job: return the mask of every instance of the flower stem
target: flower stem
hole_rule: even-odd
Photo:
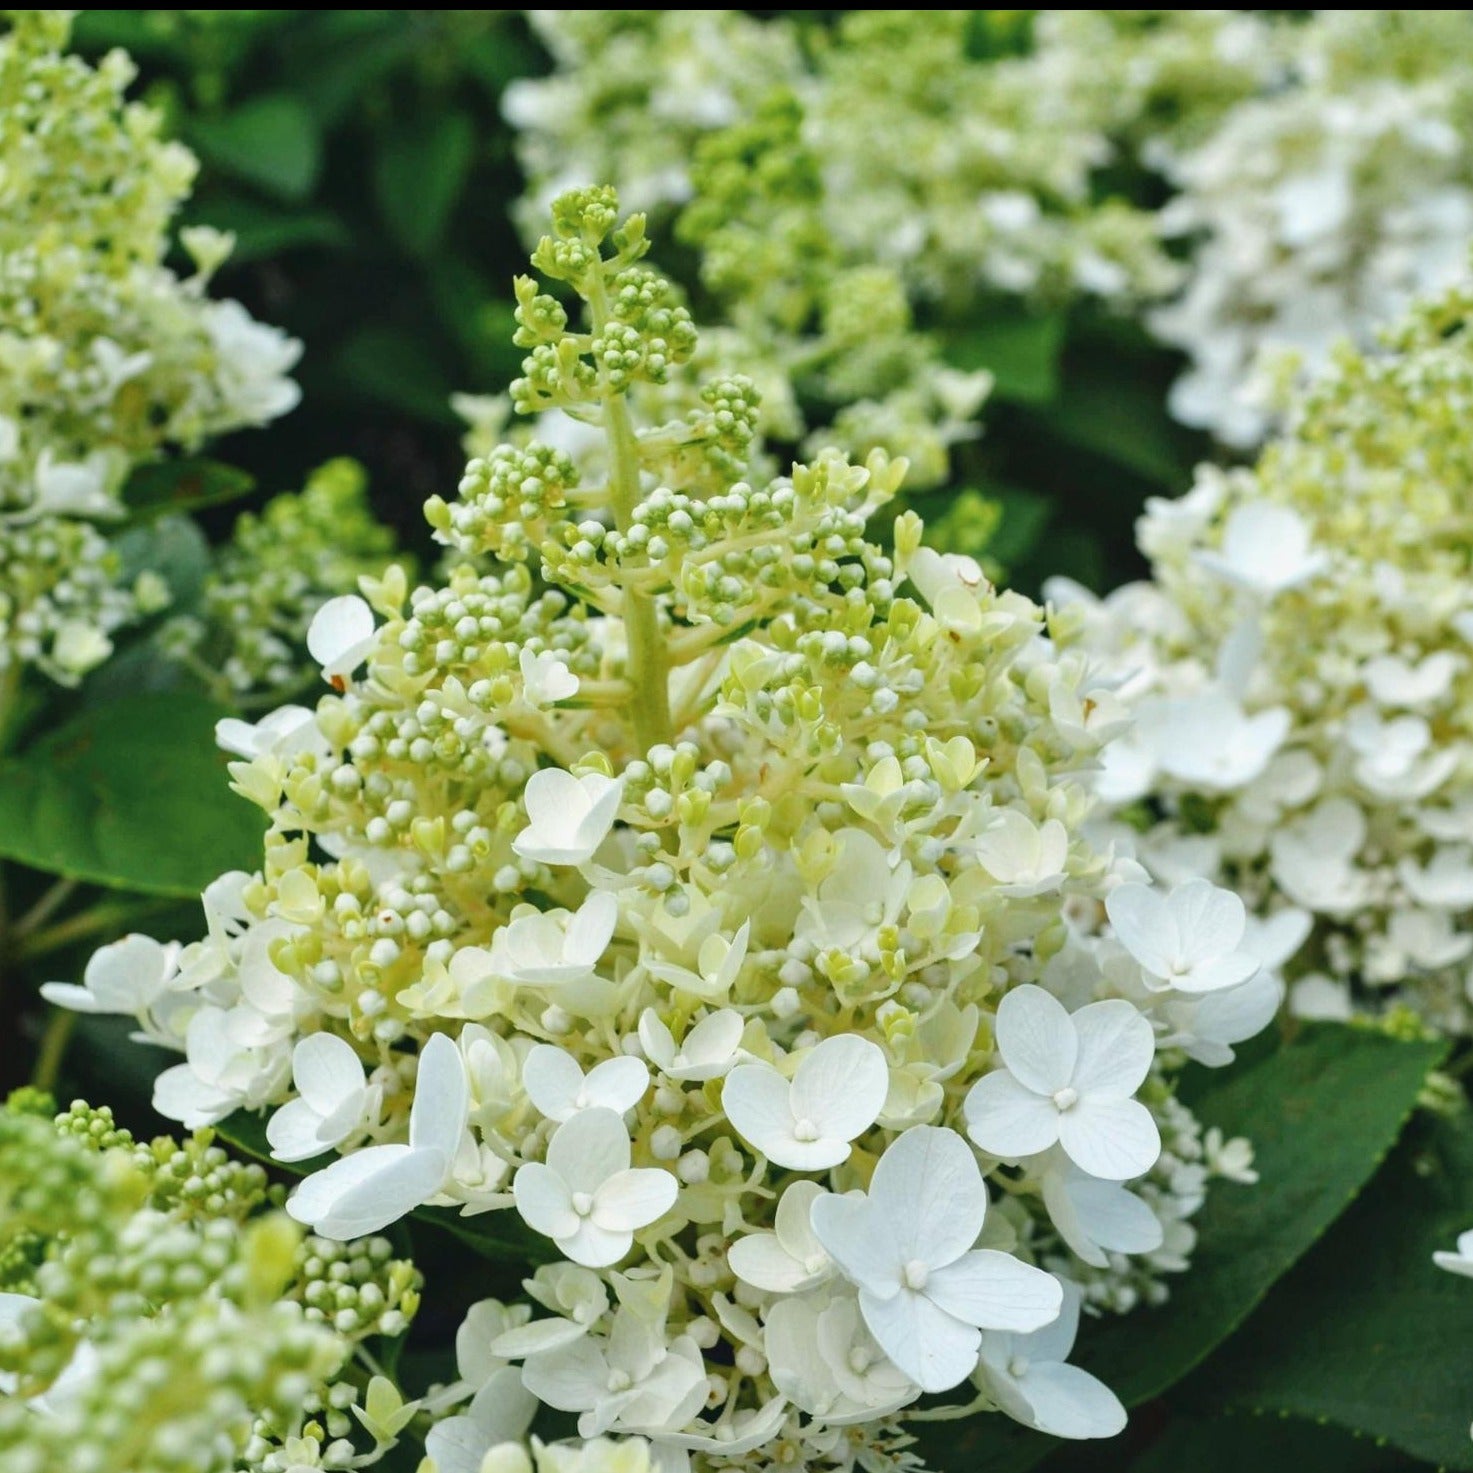
[[[58,1008],[53,1011],[46,1028],[30,1082],[35,1088],[49,1093],[54,1091],[78,1015],[68,1010]]]
[[[637,744],[641,752],[671,740],[673,731],[670,713],[666,653],[659,629],[658,610],[655,595],[625,586],[623,611],[628,649],[627,677],[631,690],[630,710]],[[609,484],[611,508],[619,531],[628,531],[639,500],[640,468],[638,445],[626,398],[609,384],[605,370],[600,366],[600,382],[603,390],[604,428],[609,448],[611,466]],[[595,272],[588,299],[595,334],[602,331],[608,320],[608,301],[602,274]]]

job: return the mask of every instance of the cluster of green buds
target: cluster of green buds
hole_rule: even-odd
[[[419,1275],[378,1237],[347,1245],[312,1239],[284,1214],[262,1168],[234,1161],[202,1132],[184,1140],[137,1141],[104,1110],[76,1103],[52,1121],[45,1098],[23,1091],[0,1112],[0,1459],[14,1473],[47,1473],[62,1466],[85,1473],[267,1473],[288,1441],[315,1441],[328,1455],[310,1466],[345,1469],[373,1459],[352,1445],[360,1388],[371,1384],[353,1360],[364,1341],[403,1334],[418,1303]],[[359,1416],[381,1450],[392,1442]]]

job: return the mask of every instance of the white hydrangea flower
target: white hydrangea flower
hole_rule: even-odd
[[[677,1179],[662,1169],[632,1168],[629,1135],[616,1111],[597,1105],[572,1115],[558,1129],[548,1146],[546,1163],[528,1162],[519,1168],[512,1184],[518,1211],[529,1226],[553,1239],[571,1261],[595,1268],[616,1263],[630,1251],[634,1231],[655,1221],[672,1207],[677,1197]],[[629,1060],[642,1072],[645,1067],[636,1060]]]
[[[822,1196],[811,1205],[812,1230],[846,1279],[856,1286],[864,1322],[889,1359],[924,1391],[939,1392],[957,1385],[976,1369],[982,1329],[1036,1330],[1056,1318],[1062,1299],[1057,1281],[1004,1253],[973,1247],[982,1229],[988,1200],[981,1174],[965,1142],[952,1131],[918,1126],[902,1134],[877,1166],[868,1193],[861,1197]]]
[[[1150,985],[1198,994],[1228,989],[1249,979],[1261,968],[1258,958],[1243,949],[1247,918],[1243,901],[1234,893],[1195,878],[1165,894],[1141,884],[1123,884],[1110,893],[1105,907],[1116,938],[1140,964]]]
[[[585,1075],[574,1056],[553,1045],[534,1045],[522,1063],[522,1086],[531,1102],[545,1118],[564,1123],[583,1110],[608,1109],[621,1116],[635,1107],[650,1086],[649,1070],[640,1059],[626,1056],[604,1060]]]
[[[884,1053],[867,1039],[843,1035],[825,1039],[802,1058],[790,1081],[768,1064],[741,1064],[726,1075],[721,1103],[734,1128],[753,1146],[774,1163],[804,1171],[834,1167],[849,1157],[853,1140],[875,1123],[890,1087]]]
[[[1118,999],[1089,1004],[1071,1015],[1050,993],[1028,984],[1009,993],[998,1007],[995,1042],[1004,1067],[982,1077],[969,1092],[965,1105],[968,1132],[981,1149],[1012,1160],[1035,1155],[1058,1143],[1079,1168],[1103,1180],[1124,1180],[1142,1175],[1154,1164],[1161,1149],[1158,1129],[1148,1110],[1132,1097],[1150,1069],[1155,1047],[1152,1027],[1131,1003]]]
[[[181,948],[175,943],[162,944],[152,938],[135,932],[98,950],[88,961],[81,985],[53,981],[42,985],[41,994],[48,1002],[82,1012],[136,1016],[147,1014],[172,989],[178,977]]]

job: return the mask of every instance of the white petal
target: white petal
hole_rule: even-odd
[[[292,1057],[293,1078],[300,1095],[321,1117],[331,1116],[349,1096],[362,1091],[364,1084],[364,1068],[355,1050],[342,1037],[326,1032],[318,1032],[303,1039],[296,1045]]]
[[[94,952],[85,969],[84,982],[103,1008],[122,1013],[139,1013],[160,995],[172,968],[171,951],[152,938],[139,934],[131,934]]]
[[[1173,969],[1176,928],[1164,897],[1149,885],[1131,883],[1116,887],[1106,899],[1106,911],[1117,939],[1134,958],[1153,975],[1163,977],[1170,975]]]
[[[888,1296],[895,1293],[900,1283],[900,1273],[904,1260],[894,1240],[890,1223],[864,1198],[825,1194],[815,1199],[810,1210],[811,1225],[819,1242],[849,1280],[876,1295]]]
[[[223,1119],[239,1106],[240,1098],[235,1093],[215,1087],[202,1080],[188,1062],[165,1069],[155,1078],[152,1099],[153,1108],[160,1114],[193,1129],[214,1124]]]
[[[1186,958],[1192,962],[1207,961],[1235,952],[1242,941],[1246,924],[1246,914],[1243,902],[1237,894],[1203,879],[1193,879],[1177,887],[1168,898],[1168,904]]]
[[[794,1120],[810,1120],[824,1139],[849,1142],[873,1125],[883,1105],[889,1086],[889,1072],[884,1052],[874,1042],[855,1034],[840,1034],[823,1040],[801,1061],[792,1081],[787,1105]]]
[[[529,1162],[518,1168],[513,1181],[513,1195],[517,1211],[530,1227],[548,1237],[559,1239],[569,1236],[578,1229],[578,1217],[571,1204],[571,1194],[567,1184],[557,1172],[543,1163]]]
[[[597,1192],[602,1183],[630,1167],[631,1150],[628,1132],[620,1115],[605,1108],[592,1108],[576,1114],[558,1128],[547,1150],[547,1164],[561,1176],[571,1191]]]
[[[726,1076],[722,1092],[722,1107],[730,1124],[745,1141],[771,1159],[778,1160],[785,1146],[793,1144],[794,1119],[790,1104],[790,1085],[779,1072],[767,1064],[739,1065]]]
[[[1189,972],[1173,979],[1173,986],[1179,992],[1190,995],[1202,995],[1219,992],[1243,984],[1260,970],[1257,958],[1245,952],[1237,952],[1228,955],[1197,963]]]
[[[677,1179],[669,1172],[661,1169],[637,1168],[620,1172],[607,1179],[594,1194],[593,1219],[598,1227],[611,1231],[636,1230],[656,1221],[674,1205],[678,1192]]]
[[[591,968],[599,961],[612,938],[619,917],[619,906],[616,896],[606,891],[593,891],[586,899],[568,923],[564,951],[568,960]]]
[[[576,1060],[566,1051],[554,1045],[537,1044],[528,1053],[522,1067],[522,1085],[532,1104],[546,1118],[559,1121],[567,1119],[575,1110],[574,1099],[585,1086],[585,1077]]]
[[[971,1251],[955,1262],[930,1272],[924,1291],[942,1310],[965,1323],[983,1328],[1024,1333],[1040,1329],[1058,1316],[1062,1303],[1062,1291],[1056,1278],[1003,1252],[985,1249]]]
[[[571,1262],[589,1267],[606,1267],[615,1264],[629,1252],[633,1241],[630,1230],[601,1227],[590,1218],[579,1219],[576,1230],[572,1234],[557,1238],[558,1247]]]
[[[1154,1119],[1143,1105],[1132,1099],[1113,1100],[1084,1097],[1070,1110],[1059,1116],[1059,1140],[1065,1151],[1082,1170],[1104,1180],[1124,1180],[1140,1176],[1152,1167],[1160,1154],[1160,1136]]]
[[[964,1101],[964,1111],[970,1137],[984,1152],[1011,1160],[1022,1159],[1048,1149],[1059,1137],[1059,1112],[1052,1100],[1023,1087],[1007,1069],[999,1069],[982,1077],[972,1088]]]
[[[988,1197],[976,1159],[964,1139],[951,1129],[918,1125],[902,1133],[883,1154],[871,1179],[870,1198],[874,1216],[886,1215],[903,1262],[917,1259],[933,1267],[953,1261],[973,1245],[984,1223]]]
[[[40,991],[43,998],[54,1005],[73,1011],[96,1014],[109,1013],[115,1010],[101,1001],[89,988],[77,984],[58,982],[47,982],[42,985]],[[124,1008],[124,1015],[130,1015],[135,1011],[131,1008]]]
[[[304,1180],[286,1206],[289,1214],[324,1237],[344,1241],[377,1232],[410,1212],[441,1188],[449,1168],[449,1159],[439,1151],[394,1144],[371,1147],[340,1159]]]
[[[667,1070],[672,1066],[676,1053],[676,1045],[671,1031],[661,1019],[654,1008],[646,1008],[640,1017],[638,1030],[641,1046],[647,1060],[658,1069]]]
[[[520,1371],[503,1367],[478,1391],[466,1414],[442,1419],[428,1430],[425,1440],[425,1450],[434,1463],[436,1473],[479,1473],[485,1454],[500,1443],[518,1442],[525,1436],[537,1408],[537,1399],[523,1386]]]
[[[327,600],[312,619],[307,636],[308,650],[314,660],[325,668],[332,666],[352,648],[372,638],[374,631],[373,611],[363,599],[355,595],[344,595]]]
[[[305,1099],[296,1099],[285,1104],[274,1112],[267,1124],[266,1135],[271,1148],[271,1154],[276,1160],[289,1163],[307,1160],[324,1153],[330,1146],[319,1134],[322,1118]]]
[[[775,1293],[790,1293],[805,1286],[814,1276],[783,1247],[774,1233],[758,1232],[742,1237],[730,1245],[727,1251],[728,1264],[736,1276],[753,1287]]]
[[[1062,1438],[1087,1439],[1113,1437],[1123,1430],[1127,1422],[1126,1412],[1116,1395],[1102,1382],[1084,1370],[1064,1363],[1045,1362],[1031,1363],[1018,1384],[1033,1413],[1032,1425],[1040,1431]]]
[[[1053,1222],[1070,1247],[1086,1261],[1097,1267],[1106,1267],[1105,1252],[1136,1254],[1154,1251],[1163,1241],[1162,1224],[1147,1204],[1116,1182],[1104,1181],[1081,1173],[1050,1173],[1044,1183],[1044,1198]]]
[[[998,1051],[1011,1073],[1026,1087],[1042,1095],[1051,1095],[1069,1084],[1074,1071],[1077,1045],[1073,1024],[1061,1003],[1045,990],[1029,983],[1006,994],[999,1005],[995,1027]]]
[[[610,1368],[602,1350],[587,1336],[559,1350],[537,1355],[528,1360],[522,1371],[523,1385],[539,1400],[560,1411],[579,1412],[590,1409],[598,1399],[606,1394]]]
[[[600,1106],[621,1114],[635,1107],[649,1088],[650,1078],[647,1065],[641,1059],[630,1056],[620,1056],[603,1061],[594,1067],[587,1076],[581,1092],[587,1100],[585,1107]]]
[[[879,1299],[863,1291],[860,1295],[860,1308],[869,1331],[893,1363],[926,1392],[946,1391],[967,1379],[976,1367],[981,1333],[944,1312],[923,1295],[904,1289],[889,1299]]]
[[[438,1151],[449,1157],[455,1154],[466,1126],[469,1109],[469,1084],[460,1050],[447,1034],[435,1033],[421,1051],[409,1123],[410,1146]]]
[[[1071,1016],[1078,1036],[1078,1057],[1072,1083],[1078,1094],[1116,1098],[1132,1095],[1146,1077],[1155,1052],[1154,1032],[1148,1020],[1128,1000],[1112,999],[1087,1005]]]

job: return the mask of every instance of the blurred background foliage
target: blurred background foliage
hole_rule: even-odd
[[[163,109],[173,129],[202,159],[188,221],[232,230],[239,241],[219,288],[304,341],[302,407],[266,434],[245,434],[217,445],[216,455],[253,473],[264,493],[299,485],[308,470],[335,455],[352,455],[368,468],[376,511],[412,546],[424,544],[421,502],[455,483],[463,460],[452,392],[499,392],[518,370],[519,354],[510,346],[511,278],[523,256],[510,215],[523,186],[499,103],[509,81],[546,72],[552,64],[518,11],[115,11],[82,11],[75,26],[74,47],[92,57],[122,45],[140,66],[139,94]],[[983,434],[955,454],[953,484],[925,496],[919,509],[934,517],[964,489],[981,492],[1001,516],[972,503],[954,520],[953,536],[988,547],[1014,583],[1031,593],[1052,572],[1104,589],[1140,572],[1131,532],[1135,512],[1150,494],[1178,494],[1207,442],[1167,418],[1164,393],[1180,362],[1132,323],[1087,305],[1025,313],[1014,300],[978,298],[965,318],[920,325],[938,330],[955,367],[991,369],[997,384],[982,413]],[[1027,45],[1027,12],[982,11],[967,34],[968,52],[983,55]],[[1102,181],[1111,192],[1148,198],[1154,183],[1145,176]],[[843,12],[755,12],[825,28]],[[689,283],[678,242],[661,238],[655,255]]]

